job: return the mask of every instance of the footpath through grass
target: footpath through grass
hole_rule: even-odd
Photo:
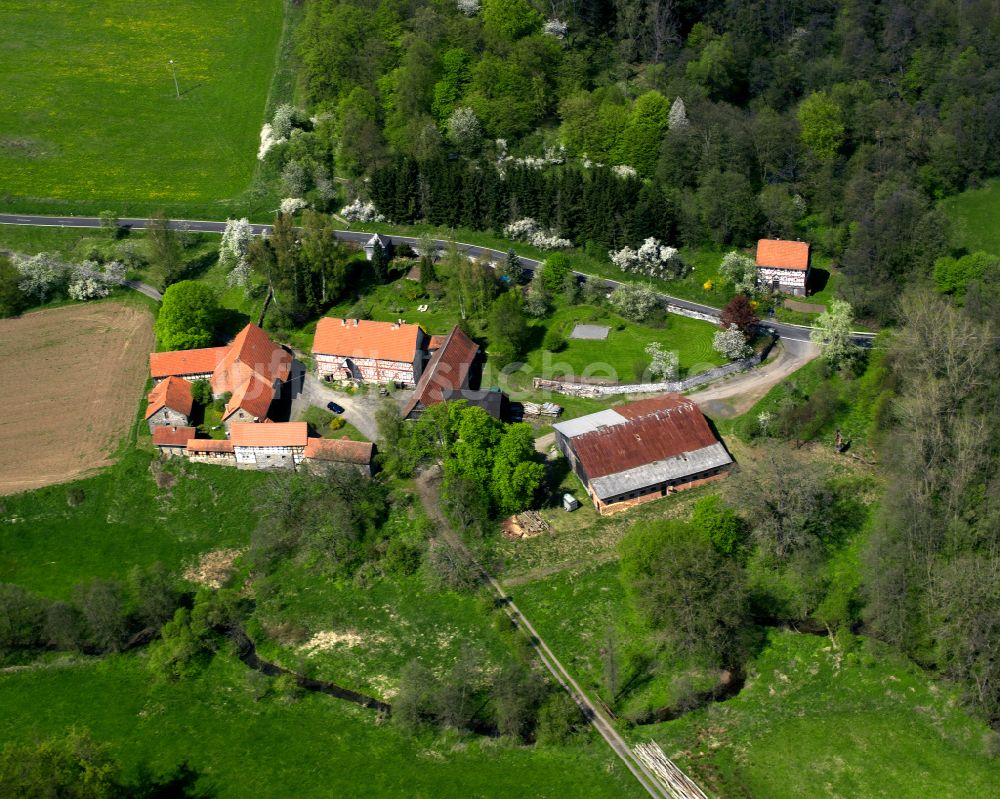
[[[4,45],[0,47],[0,71],[4,76],[4,113],[0,119],[0,171],[5,176],[1,208],[23,212],[87,214],[109,209],[121,215],[141,215],[160,207],[170,215],[221,218],[246,203],[232,203],[249,189],[257,166],[256,153],[281,34],[284,5],[280,0],[154,0],[142,3],[108,0],[98,4],[81,0],[8,0],[0,5],[0,27],[4,32]],[[176,93],[169,60],[174,60],[180,97]]]

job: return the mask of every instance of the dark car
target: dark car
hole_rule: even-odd
[[[344,408],[338,404],[334,402],[327,403],[327,408],[332,412],[336,414],[341,414],[344,412]]]

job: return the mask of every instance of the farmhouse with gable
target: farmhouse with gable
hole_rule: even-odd
[[[186,416],[191,415],[190,380],[209,379],[215,397],[232,393],[223,413],[223,422],[228,429],[235,422],[257,422],[265,419],[270,405],[291,373],[292,355],[273,342],[259,326],[248,323],[229,346],[150,354],[151,374],[158,384],[149,395],[150,405],[146,412],[151,424],[177,424],[170,413],[178,410],[161,404],[161,397],[179,397],[181,384],[185,385],[188,397]]]
[[[326,317],[318,322],[312,350],[320,377],[330,376],[339,379],[353,379],[371,383],[396,383],[412,387],[420,375],[428,335],[418,326],[400,321],[396,323]]]
[[[148,395],[148,406],[145,416],[151,432],[155,434],[157,426],[185,426],[189,424],[193,405],[191,390],[192,384],[185,379],[171,375],[157,384]]]
[[[810,269],[810,246],[807,242],[796,241],[760,239],[757,246],[756,261],[758,272],[758,280],[761,286],[783,292],[802,296],[806,294]]]
[[[637,401],[554,425],[556,443],[581,481],[601,515],[615,512],[726,476],[733,460],[711,429],[706,419],[694,403],[678,394],[666,394],[661,397]]]
[[[242,422],[234,422],[230,427],[230,442],[233,448],[237,467],[243,469],[294,468],[302,462],[308,441],[308,425],[304,422],[267,423],[261,424]]]
[[[470,404],[481,407],[496,418],[502,418],[506,397],[498,390],[480,390],[482,358],[479,346],[456,325],[433,352],[402,415],[407,419],[417,419],[426,408],[444,401],[464,400]],[[439,342],[432,339],[432,346]]]

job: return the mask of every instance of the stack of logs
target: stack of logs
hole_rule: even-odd
[[[523,402],[523,414],[526,416],[551,416],[556,417],[560,415],[562,411],[562,407],[554,403],[550,402],[541,403]]]

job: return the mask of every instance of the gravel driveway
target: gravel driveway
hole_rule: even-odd
[[[325,409],[328,402],[334,402],[344,408],[343,418],[357,429],[368,439],[374,441],[378,440],[378,431],[375,419],[375,412],[384,400],[375,389],[367,393],[351,394],[335,390],[322,382],[312,372],[303,371],[300,377],[301,385],[294,397],[291,408],[291,419],[297,419],[310,406],[316,406]],[[410,392],[396,392],[391,399],[401,405],[408,397]]]

